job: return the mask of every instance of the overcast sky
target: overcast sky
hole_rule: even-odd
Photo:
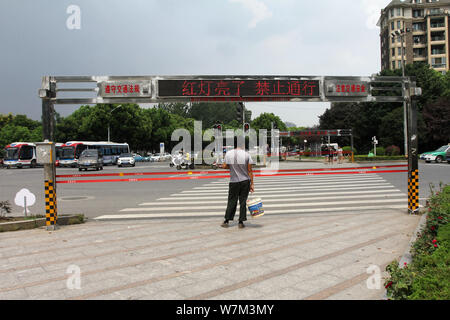
[[[0,113],[25,114],[34,119],[41,119],[41,104],[38,93],[43,75],[191,75],[340,75],[367,76],[380,71],[379,30],[376,26],[380,11],[390,0],[166,0],[0,0]],[[322,103],[248,103],[247,108],[252,109],[254,118],[262,112],[272,112],[299,126],[312,126],[318,124],[318,118],[330,105]],[[75,22],[67,11],[72,4],[81,9],[80,29],[70,29],[66,21]],[[58,104],[56,111],[65,116],[77,108]]]

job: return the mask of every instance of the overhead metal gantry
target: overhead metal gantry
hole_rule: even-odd
[[[407,111],[406,125],[408,133],[408,209],[411,214],[419,210],[417,115],[416,97],[422,93],[410,77],[384,77],[380,76],[358,77],[311,76],[237,75],[188,75],[186,76],[47,76],[43,77],[39,95],[42,100],[42,107],[44,139],[53,141],[55,128],[54,106],[58,104],[97,104],[187,102],[263,102],[267,101],[278,102],[373,102],[406,103]]]

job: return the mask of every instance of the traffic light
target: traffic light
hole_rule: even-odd
[[[244,132],[247,133],[249,132],[250,128],[250,124],[249,123],[245,123],[244,126]]]
[[[222,130],[222,126],[219,121],[216,121],[216,124],[214,124],[213,128],[218,130],[220,131]]]
[[[239,102],[239,106],[237,108],[237,120],[239,123],[243,123],[244,121],[244,113],[245,107],[243,102]]]

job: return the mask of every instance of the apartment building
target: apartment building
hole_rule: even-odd
[[[450,0],[392,0],[388,6],[381,11],[381,16],[378,22],[380,29],[381,51],[381,62],[382,70],[389,69],[400,69],[403,63],[408,64],[421,61],[426,62],[439,72],[445,73],[449,71],[450,59],[449,61],[450,33]]]

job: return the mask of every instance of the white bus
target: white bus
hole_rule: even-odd
[[[68,166],[69,167],[77,167],[78,158],[85,149],[98,149],[103,157],[103,165],[113,164],[117,164],[117,159],[121,153],[130,153],[129,146],[127,143],[101,142],[75,141],[70,141],[65,143],[62,147],[60,155],[59,166],[62,167]]]
[[[34,143],[26,142],[15,142],[10,144],[5,147],[5,152],[6,152],[4,161],[3,166],[7,168],[18,167],[16,168],[30,167],[34,168],[37,164],[36,157],[36,146]]]

